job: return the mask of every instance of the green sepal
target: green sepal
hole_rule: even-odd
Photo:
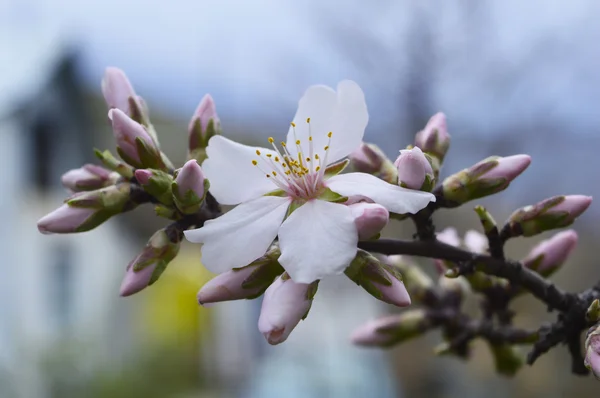
[[[105,167],[120,174],[120,175],[129,180],[133,177],[134,173],[134,169],[130,166],[122,162],[115,158],[109,150],[101,151],[95,148],[94,151],[95,155],[102,163]]]
[[[287,211],[285,218],[287,219],[293,212],[306,203],[306,201],[302,200],[294,199],[290,204]]]
[[[163,160],[163,156],[161,152],[154,146],[149,145],[145,140],[140,137],[135,137],[135,143],[138,155],[140,159],[141,164],[143,168],[148,168],[160,170],[165,171],[169,171],[165,164]]]
[[[98,210],[85,220],[75,231],[77,233],[89,231],[97,227],[105,222],[112,217],[114,213],[104,210]]]
[[[507,344],[490,344],[490,348],[494,357],[496,371],[500,374],[509,377],[513,377],[524,364],[523,356],[519,351],[517,347]]]
[[[130,157],[118,146],[116,146],[116,150],[120,158],[124,161],[129,165],[136,169],[143,168],[144,168],[144,165],[140,162]]]
[[[152,170],[151,168],[152,175],[149,179],[148,183],[141,185],[144,190],[158,200],[158,201],[167,206],[173,206],[173,197],[171,189],[171,185],[173,181],[173,177],[171,175],[160,170]]]
[[[208,179],[204,179],[203,184],[203,194],[200,198],[193,190],[189,190],[182,196],[179,195],[179,191],[177,182],[173,181],[171,185],[172,197],[173,200],[178,209],[184,214],[191,214],[195,213],[199,210],[203,203],[210,188],[210,183]]]
[[[340,173],[349,165],[350,161],[349,159],[345,159],[345,160],[340,161],[331,165],[327,167],[324,173],[324,179],[328,179],[339,174]]]
[[[181,218],[181,216],[174,208],[160,204],[155,206],[155,214],[160,217],[166,218],[172,220],[177,220]]]
[[[284,197],[288,196],[287,192],[286,192],[283,190],[279,189],[268,192],[262,196],[271,196],[280,197]]]
[[[489,212],[482,206],[475,206],[474,210],[478,216],[482,225],[484,229],[485,234],[489,234],[492,231],[497,228],[496,222]]]
[[[322,200],[329,202],[336,203],[343,203],[347,201],[348,197],[343,196],[335,192],[328,188],[326,188],[319,194],[320,195],[316,198]]]

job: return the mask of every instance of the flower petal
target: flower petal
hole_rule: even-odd
[[[272,150],[240,144],[222,136],[218,135],[212,137],[206,150],[208,157],[202,164],[202,168],[206,177],[210,182],[210,192],[221,204],[232,205],[247,201],[258,197],[278,188],[260,169],[270,172],[272,168],[264,156],[269,153],[274,157],[276,153]],[[258,167],[252,164],[253,159],[258,161]],[[261,151],[261,156],[257,155],[256,150]]]
[[[365,129],[368,122],[368,114],[364,95],[360,87],[354,81],[344,80],[337,85],[337,94],[332,88],[321,85],[311,86],[300,100],[297,112],[293,120],[296,126],[289,129],[287,139],[287,148],[293,156],[297,156],[296,139],[300,140],[304,151],[308,154],[308,138],[311,134],[313,138],[314,153],[324,156],[324,146],[329,145],[328,164],[332,163],[348,155],[361,144]],[[310,130],[306,119],[310,117]],[[329,144],[329,132],[333,133]]]
[[[429,202],[435,201],[435,196],[431,193],[408,189],[390,184],[372,175],[363,173],[349,173],[332,177],[326,181],[326,185],[333,191],[344,196],[363,195],[371,199],[375,202],[387,208],[389,211],[401,214],[410,213],[415,213],[427,206]]]
[[[357,249],[358,236],[351,210],[347,206],[318,200],[311,200],[294,211],[282,225],[279,231],[279,241],[281,252],[279,262],[288,273],[293,281],[297,283],[309,283],[329,275],[334,275],[342,273],[356,255]]]
[[[264,254],[272,243],[283,220],[290,203],[290,199],[286,197],[264,196],[239,205],[232,210],[214,220],[209,220],[201,228],[184,232],[187,239],[195,243],[203,243],[202,252],[202,264],[212,272],[222,273],[234,268],[246,266]]]

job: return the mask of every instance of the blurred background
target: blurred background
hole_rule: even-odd
[[[482,201],[500,222],[516,208],[558,193],[595,195],[600,143],[600,2],[593,0],[426,0],[321,1],[253,0],[173,0],[169,2],[45,0],[0,0],[0,218],[0,398],[143,397],[257,398],[336,397],[597,397],[597,381],[571,375],[568,352],[561,346],[510,380],[495,374],[487,346],[478,343],[471,361],[434,357],[432,347],[441,339],[435,333],[385,352],[351,347],[348,337],[357,325],[393,310],[378,302],[343,277],[323,281],[309,316],[282,346],[268,347],[256,327],[261,300],[225,303],[202,309],[196,303],[196,292],[211,276],[199,263],[199,246],[187,244],[157,284],[128,299],[117,296],[125,268],[153,231],[163,225],[149,207],[110,221],[92,232],[70,236],[41,236],[35,221],[61,204],[66,195],[59,178],[66,171],[94,160],[92,148],[114,148],[99,84],[106,66],[121,67],[147,102],[165,152],[177,165],[185,161],[188,120],[204,93],[213,94],[226,136],[248,143],[262,143],[268,135],[283,136],[301,95],[310,84],[331,84],[347,78],[357,81],[365,91],[371,119],[364,138],[381,146],[392,159],[436,111],[445,111],[453,141],[442,172],[446,176],[490,155],[532,154],[533,165],[504,193]],[[554,279],[566,289],[583,290],[600,277],[596,253],[600,207],[594,205],[574,227],[580,234],[579,249]],[[550,318],[541,304],[526,298],[515,301],[520,326],[534,327]],[[461,233],[478,225],[470,206],[435,215],[439,229],[453,224]],[[518,260],[543,236],[509,243],[508,254]],[[395,225],[385,233],[411,236],[410,225]]]

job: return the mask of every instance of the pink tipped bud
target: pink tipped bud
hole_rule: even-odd
[[[533,236],[542,232],[571,225],[590,205],[592,201],[592,197],[580,195],[570,195],[566,196],[556,196],[545,200],[534,205],[527,206],[517,210],[510,216],[507,226],[504,228],[509,230],[512,236]]]
[[[354,344],[369,347],[389,347],[403,342],[419,336],[431,328],[432,323],[421,308],[416,310],[406,311],[398,315],[394,315],[371,321],[357,329],[351,336],[351,340]]]
[[[212,279],[203,286],[198,293],[197,297],[199,304],[203,305],[209,303],[246,299],[252,299],[258,297],[263,294],[268,287],[273,283],[274,279],[283,273],[283,269],[279,264],[277,260],[280,254],[280,250],[277,246],[273,246],[266,254],[249,265],[241,268],[237,268],[219,275]]]
[[[426,125],[424,129],[417,133],[415,139],[415,146],[420,148],[425,152],[437,157],[441,163],[450,145],[450,136],[448,132],[445,114],[440,112],[432,116]]]
[[[147,185],[150,183],[150,179],[154,176],[153,175],[152,171],[145,169],[137,169],[134,174],[137,181],[142,185]]]
[[[486,253],[488,249],[489,243],[487,237],[483,234],[474,230],[470,230],[465,233],[464,240],[464,244],[467,249],[475,253],[482,254]]]
[[[126,75],[121,69],[113,67],[108,67],[105,72],[101,85],[103,94],[106,102],[109,108],[117,108],[131,116],[129,100],[131,98],[137,98],[134,89]]]
[[[411,305],[411,300],[408,292],[402,280],[402,276],[399,270],[391,265],[380,262],[377,258],[365,251],[359,250],[355,258],[350,265],[344,272],[350,279],[365,290],[374,297],[389,304],[395,305],[399,307],[405,307]]]
[[[362,202],[350,205],[349,207],[351,210],[357,230],[359,235],[359,239],[364,240],[369,239],[380,233],[382,229],[386,226],[389,220],[389,213],[387,209],[379,204]]]
[[[349,155],[350,162],[354,170],[365,173],[372,174],[380,178],[389,183],[394,184],[397,182],[397,171],[390,159],[382,152],[380,148],[373,144],[362,143],[356,150]]]
[[[503,157],[493,156],[485,159],[470,167],[448,177],[443,182],[443,190],[444,198],[458,205],[465,203],[469,201],[494,194],[505,190],[513,180],[525,170],[531,164],[531,158],[527,155],[513,155],[515,156]]]
[[[186,162],[179,172],[175,180],[177,183],[177,188],[178,192],[181,197],[185,196],[190,190],[195,195],[201,198],[204,196],[204,182],[205,178],[201,168],[196,160],[193,159]]]
[[[400,154],[394,163],[395,166],[398,172],[398,185],[406,188],[430,191],[434,185],[434,172],[430,163],[424,153],[417,146],[411,149],[400,150]]]
[[[61,183],[67,188],[75,192],[99,189],[111,184],[114,184],[119,177],[119,174],[111,171],[99,166],[91,164],[87,164],[80,168],[71,170],[61,176]]]
[[[124,297],[132,295],[140,291],[156,282],[169,263],[176,257],[179,251],[180,242],[171,240],[165,229],[160,229],[149,240],[144,248],[128,265],[126,269],[126,273],[121,285],[120,291],[120,295]]]
[[[584,365],[591,371],[597,379],[600,380],[600,323],[598,323],[588,331],[585,343],[585,349],[586,353]]]
[[[113,132],[117,143],[117,148],[120,156],[134,167],[144,167],[146,162],[142,162],[142,156],[139,145],[135,141],[139,137],[147,151],[160,158],[160,155],[152,138],[143,126],[132,119],[119,109],[111,109],[109,112],[109,117],[112,121]]]
[[[180,211],[185,214],[191,214],[197,212],[200,208],[202,204],[209,186],[209,182],[205,178],[201,168],[196,159],[191,159],[180,169],[173,184],[173,198]]]
[[[545,277],[549,276],[559,269],[567,259],[575,248],[578,241],[578,234],[573,230],[568,230],[556,234],[549,239],[543,241],[534,247],[526,258],[522,261],[525,266],[537,272],[541,275]]]
[[[509,182],[513,180],[518,176],[526,169],[528,168],[531,162],[531,157],[528,155],[521,154],[505,157],[501,157],[497,159],[497,165],[482,174],[479,178],[496,179],[505,179]]]
[[[59,233],[72,233],[79,232],[79,228],[85,224],[97,211],[97,209],[72,207],[67,204],[63,204],[62,206],[40,219],[37,224],[39,231],[44,234]]]
[[[217,113],[215,103],[212,97],[207,93],[200,102],[189,123],[188,129],[189,137],[189,151],[191,153],[198,149],[205,148],[208,144],[208,140],[213,136],[221,133],[220,120]]]
[[[286,341],[290,334],[300,321],[306,317],[312,305],[312,301],[316,292],[318,285],[318,281],[308,284],[296,283],[292,281],[286,272],[267,288],[265,293],[258,324],[259,331],[264,335],[268,343],[272,345],[276,345]]]

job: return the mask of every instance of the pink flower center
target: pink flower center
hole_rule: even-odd
[[[312,134],[310,128],[310,118],[306,118],[309,128],[308,146],[296,138],[295,123],[291,123],[293,130],[297,156],[292,156],[285,142],[281,142],[282,151],[274,143],[272,136],[267,139],[277,154],[262,154],[258,148],[255,153],[270,166],[270,170],[262,168],[257,160],[252,160],[252,164],[257,167],[281,189],[293,198],[308,200],[317,197],[322,191],[324,187],[324,175],[327,164],[327,158],[331,141],[332,132],[327,132],[328,143],[323,149],[324,153],[323,158],[314,150]]]

